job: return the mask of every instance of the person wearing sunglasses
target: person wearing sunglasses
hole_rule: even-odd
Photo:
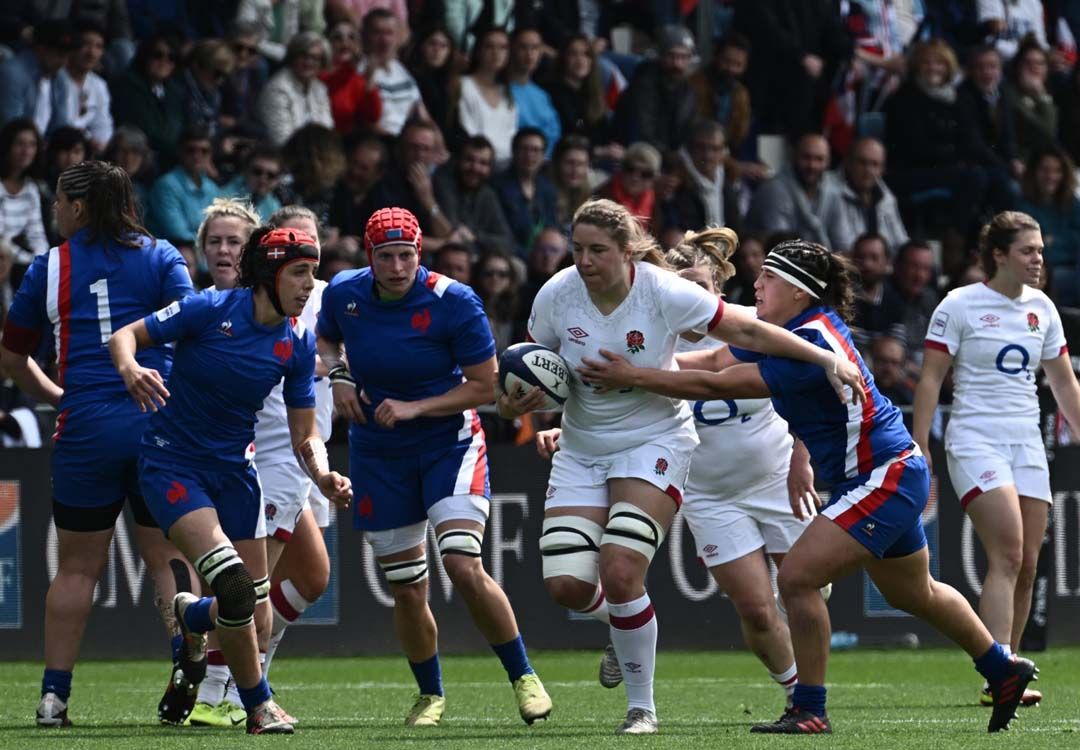
[[[176,152],[178,140],[184,123],[184,92],[179,80],[173,76],[176,70],[179,52],[178,41],[174,36],[162,33],[146,39],[141,44],[131,66],[111,85],[113,113],[116,125],[131,125],[145,133],[152,151],[171,161]]]
[[[282,204],[275,192],[280,184],[283,171],[283,163],[280,151],[272,146],[263,144],[255,147],[248,153],[243,170],[222,188],[223,196],[239,198],[250,202],[262,221],[266,222],[274,212],[281,208]]]
[[[154,182],[149,198],[147,209],[147,222],[155,236],[166,238],[177,245],[192,246],[203,217],[203,210],[221,195],[221,189],[210,176],[209,171],[212,165],[212,144],[207,131],[199,128],[187,128],[179,139],[180,164]]]
[[[597,189],[597,196],[610,199],[623,206],[647,228],[652,225],[656,207],[656,178],[660,171],[662,158],[659,151],[649,143],[637,142],[628,147],[618,170],[612,179]]]
[[[223,113],[223,87],[236,66],[236,57],[230,46],[222,40],[208,39],[199,41],[192,47],[187,66],[182,75],[185,92],[185,121],[187,125],[205,128],[212,138],[216,139],[235,124],[235,118]]]

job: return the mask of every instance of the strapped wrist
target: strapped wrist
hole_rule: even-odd
[[[329,370],[327,376],[332,385],[343,384],[354,388],[358,387],[356,381],[351,374],[347,366],[343,364],[339,364]]]

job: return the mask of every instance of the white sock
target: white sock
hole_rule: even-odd
[[[658,625],[648,593],[631,602],[619,604],[609,602],[611,640],[619,660],[626,688],[629,708],[642,708],[655,713],[655,704],[653,698],[653,683],[654,679]]]
[[[593,597],[589,604],[583,609],[578,612],[585,614],[604,623],[610,623],[609,608],[602,585],[598,583]]]
[[[285,629],[303,614],[302,613],[312,604],[302,597],[291,580],[287,579],[281,582],[273,584],[269,593],[269,599],[273,616],[273,622],[270,641],[268,645],[264,667],[264,675],[267,674],[274,655],[283,638]]]
[[[790,703],[796,685],[798,681],[797,666],[793,663],[788,669],[780,673],[775,673],[769,672],[770,677],[780,685],[785,691],[788,702]]]
[[[269,671],[274,655],[284,636],[285,632],[285,627],[278,631],[273,631],[267,646],[267,650],[263,656],[265,656],[263,663],[263,670],[264,676],[268,676]]]
[[[198,689],[197,701],[213,706],[218,705],[224,698],[230,677],[229,669],[224,660],[224,656],[219,649],[210,649],[207,653],[207,672]]]

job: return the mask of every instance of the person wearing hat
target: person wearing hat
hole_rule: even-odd
[[[662,164],[661,154],[654,146],[644,142],[637,142],[630,145],[626,150],[617,172],[609,181],[597,189],[597,197],[608,198],[625,207],[646,228],[651,226],[656,209],[656,197],[655,186]]]
[[[657,40],[659,57],[638,66],[628,88],[620,98],[615,115],[615,129],[623,143],[644,141],[662,150],[676,150],[685,143],[698,109],[696,96],[689,82],[689,77],[696,53],[693,37],[685,28],[676,24],[661,28]]]
[[[76,36],[70,24],[64,20],[49,20],[35,26],[33,43],[30,49],[24,51],[0,64],[0,125],[19,117],[32,118],[40,133],[47,134],[58,127],[68,124],[68,86],[66,80],[57,74],[65,64],[68,55],[76,46]]]

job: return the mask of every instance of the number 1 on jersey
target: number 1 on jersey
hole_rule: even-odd
[[[111,317],[107,279],[103,278],[90,285],[89,289],[91,293],[97,297],[98,317],[101,335],[101,344],[107,344],[112,335],[111,324]]]

